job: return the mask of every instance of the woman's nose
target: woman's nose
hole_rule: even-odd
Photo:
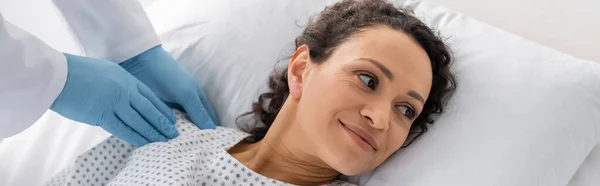
[[[361,115],[366,119],[367,119],[369,125],[375,129],[384,131],[388,130],[389,126],[389,118],[391,110],[390,107],[386,108],[383,106],[377,106],[373,105],[370,107],[366,107],[361,110]]]

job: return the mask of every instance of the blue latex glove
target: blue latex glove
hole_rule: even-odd
[[[169,138],[177,137],[178,133],[174,125],[175,117],[171,109],[165,104],[145,85],[114,62],[66,54],[68,73],[64,88],[52,105],[50,109],[72,120],[101,127],[115,136],[135,146],[141,146],[150,142],[165,141]]]
[[[210,104],[203,90],[198,85],[192,75],[188,72],[167,52],[159,45],[119,64],[146,85],[163,101],[169,105],[175,107],[182,107],[190,117],[192,121],[201,129],[214,129],[219,124],[218,117],[216,113]]]

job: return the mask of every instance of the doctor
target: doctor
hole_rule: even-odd
[[[8,22],[0,15],[0,139],[16,134],[30,126],[49,109],[73,120],[101,127],[115,136],[136,146],[140,146],[150,142],[165,141],[178,135],[174,126],[175,116],[168,106],[183,108],[190,116],[191,120],[202,129],[215,128],[218,120],[203,91],[196,83],[195,79],[186,71],[161,47],[161,43],[139,3],[135,0],[54,0],[56,5],[65,18],[88,57],[60,53],[33,36]]]

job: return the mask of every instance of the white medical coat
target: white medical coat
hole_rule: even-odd
[[[0,139],[14,135],[24,130],[30,126],[43,115],[61,92],[67,78],[67,67],[66,59],[62,53],[53,49],[34,36],[6,21],[0,12]],[[71,28],[87,56],[105,59],[116,62],[122,62],[152,47],[159,45],[160,41],[139,2],[135,0],[54,0],[55,4]]]

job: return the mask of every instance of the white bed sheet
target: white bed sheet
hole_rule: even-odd
[[[49,111],[29,129],[15,136],[0,141],[0,185],[39,185],[70,163],[81,153],[107,138],[109,134],[98,128],[68,120],[53,112]],[[7,20],[34,34],[51,46],[63,52],[81,54],[81,50],[69,32],[64,22],[49,0],[22,0],[18,1],[8,0],[0,0],[0,10]],[[589,173],[600,172],[600,163],[591,164],[585,163],[569,185],[600,185],[600,179]],[[597,145],[594,151],[586,161],[600,162],[600,145]]]

